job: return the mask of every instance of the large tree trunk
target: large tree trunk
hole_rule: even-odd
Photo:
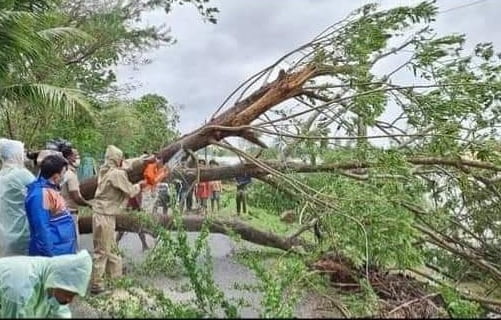
[[[227,137],[234,136],[238,136],[263,147],[266,147],[256,136],[252,131],[245,127],[250,124],[261,115],[269,110],[273,107],[293,97],[299,96],[303,94],[303,85],[309,80],[317,76],[323,75],[326,71],[314,66],[308,65],[298,71],[287,73],[281,71],[277,79],[255,91],[246,98],[238,102],[232,107],[218,116],[212,119],[209,123],[194,131],[181,137],[159,152],[160,157],[166,162],[174,156],[181,149],[196,151],[207,146],[213,141],[219,141]],[[97,181],[96,176],[83,181],[80,185],[80,190],[83,197],[88,200],[93,198],[97,185]],[[138,182],[142,177],[142,170],[135,168],[129,171],[129,177],[132,182]],[[334,68],[329,69],[329,73],[344,72],[350,67],[342,66],[338,70]]]
[[[259,230],[247,224],[237,220],[209,219],[209,229],[211,233],[219,233],[228,235],[233,233],[237,234],[243,239],[250,242],[261,245],[275,248],[283,250],[290,250],[294,247],[308,245],[298,237],[293,236],[289,237],[281,236],[272,233]],[[149,233],[154,233],[145,229],[137,216],[131,214],[117,215],[117,224],[116,231],[135,232],[146,231]],[[207,218],[202,216],[193,215],[189,215],[182,218],[184,230],[192,232],[200,231]],[[92,217],[87,216],[79,218],[79,229],[81,234],[92,233]],[[174,225],[171,216],[156,215],[155,220],[160,225],[169,230],[174,230]]]

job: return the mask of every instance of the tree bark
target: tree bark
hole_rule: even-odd
[[[237,220],[209,219],[209,229],[211,233],[219,233],[229,235],[234,233],[239,235],[242,239],[257,244],[287,251],[293,249],[293,247],[305,246],[308,244],[298,237],[293,237],[280,236],[272,233],[259,230],[247,224]],[[130,214],[117,215],[116,231],[133,232],[139,232],[144,231],[153,234],[153,232],[145,228],[137,216]],[[182,217],[184,230],[192,232],[200,231],[207,218],[202,216],[190,215]],[[92,233],[92,216],[79,217],[79,226],[80,234],[85,234]],[[155,222],[169,230],[175,230],[171,216],[155,215]]]

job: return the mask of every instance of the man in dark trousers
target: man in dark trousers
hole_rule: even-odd
[[[239,216],[241,211],[245,214],[247,213],[246,200],[246,190],[247,186],[251,183],[251,179],[249,175],[245,174],[244,175],[236,177],[237,186],[236,199],[237,213]]]

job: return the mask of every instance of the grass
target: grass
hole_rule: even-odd
[[[221,210],[213,215],[214,217],[231,218],[237,218],[258,229],[272,232],[281,235],[287,235],[298,229],[299,227],[298,223],[288,224],[283,223],[278,215],[271,213],[263,209],[254,207],[248,204],[247,207],[247,213],[243,214],[237,215],[236,210],[236,204],[235,197],[236,191],[234,186],[232,187],[226,187],[221,196]]]
[[[92,209],[88,207],[80,207],[79,210],[79,216],[81,217],[92,216]]]

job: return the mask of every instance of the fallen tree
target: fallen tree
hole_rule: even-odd
[[[236,234],[242,239],[256,244],[288,251],[296,247],[303,246],[307,244],[296,234],[289,237],[281,236],[268,232],[257,229],[241,221],[237,220],[209,219],[205,217],[197,215],[189,215],[182,218],[183,230],[190,232],[196,232],[201,230],[204,223],[209,223],[209,229],[211,233],[218,233],[228,235]],[[132,232],[136,233],[141,232],[146,232],[155,235],[153,231],[147,229],[137,215],[125,214],[117,216],[117,222],[116,231]],[[154,222],[161,226],[169,230],[175,230],[172,216],[156,215],[154,218]],[[92,217],[86,216],[79,219],[79,229],[81,234],[92,233]]]
[[[405,7],[377,12],[372,5],[365,6],[344,20],[331,26],[311,41],[287,54],[272,65],[251,77],[236,89],[216,111],[207,124],[171,143],[158,153],[166,163],[181,149],[191,154],[209,145],[226,148],[246,160],[243,164],[210,169],[200,168],[177,168],[174,174],[193,182],[233,178],[239,175],[247,174],[278,187],[285,187],[289,195],[296,197],[311,219],[316,218],[329,229],[333,246],[341,241],[335,230],[349,224],[342,237],[350,238],[349,248],[356,258],[370,264],[371,250],[398,244],[415,254],[411,247],[427,250],[438,259],[450,259],[449,268],[466,262],[465,271],[480,269],[494,279],[500,280],[499,257],[491,239],[487,239],[484,232],[491,231],[496,239],[501,232],[498,225],[501,194],[498,190],[499,157],[494,128],[501,122],[497,111],[500,101],[501,80],[496,72],[501,64],[491,45],[479,44],[471,55],[463,54],[464,38],[459,36],[436,37],[428,27],[413,31],[403,41],[400,36],[418,23],[431,23],[437,9],[427,2],[412,8]],[[225,138],[239,136],[261,149],[267,148],[263,136],[267,136],[281,153],[280,146],[287,146],[283,157],[294,156],[309,158],[310,163],[302,164],[284,161],[262,161],[230,145]],[[211,223],[211,231],[220,232],[234,228],[246,240],[287,250],[292,246],[287,239],[268,234],[236,221]],[[317,190],[289,173],[331,172],[374,186],[367,190],[348,184],[334,190],[328,184]],[[378,62],[403,52],[410,53],[396,66],[378,75],[373,69]],[[408,70],[412,72],[411,76],[428,80],[425,84],[401,84],[395,75]],[[82,196],[92,200],[96,187],[96,177],[81,183]],[[413,184],[380,183],[373,177],[390,178],[408,178],[410,172],[416,179]],[[204,219],[199,217],[185,217],[183,223],[188,230],[198,231]],[[118,226],[124,230],[137,230],[137,222],[129,217],[120,217]],[[142,167],[129,170],[129,179],[135,183],[142,178]],[[390,105],[399,111],[393,120],[383,120],[383,113]],[[336,151],[343,151],[342,159],[333,158],[319,165],[317,158],[322,160]],[[389,257],[371,257],[382,265],[394,263]],[[386,232],[387,237],[377,246],[372,244],[378,234]],[[424,242],[432,243],[439,253],[420,248]],[[90,222],[87,218],[81,221],[82,230],[89,231]],[[371,141],[383,138],[386,143],[385,147],[374,145]],[[355,192],[363,192],[365,196],[378,195],[370,199],[360,199]],[[380,130],[384,135],[369,135],[370,130]],[[406,192],[413,201],[398,199]],[[412,218],[402,212],[401,208],[413,213]],[[396,259],[406,257],[406,252],[395,251],[400,253]],[[390,48],[389,38],[399,43]],[[376,153],[384,156],[382,162],[377,160]],[[372,229],[373,238],[369,239],[367,229]],[[349,202],[368,203],[359,207]],[[346,189],[355,193],[346,196]],[[472,245],[472,238],[481,245]]]
[[[238,103],[215,119],[211,120],[209,124],[203,127],[183,136],[159,152],[159,156],[166,162],[177,152],[183,149],[196,151],[209,145],[212,140],[219,141],[227,137],[234,136],[242,137],[261,146],[265,147],[264,143],[259,140],[253,132],[247,129],[238,129],[239,126],[249,124],[271,108],[276,105],[293,97],[303,94],[302,86],[309,80],[327,73],[321,68],[311,66],[307,66],[298,71],[287,74],[282,71],[277,79]],[[80,186],[82,196],[86,199],[92,199],[97,186],[97,178],[91,178],[82,182]],[[136,168],[133,170],[129,171],[129,177],[132,182],[138,182],[142,177],[142,168]],[[347,68],[340,68],[340,72]],[[236,131],[231,127],[237,127]]]

